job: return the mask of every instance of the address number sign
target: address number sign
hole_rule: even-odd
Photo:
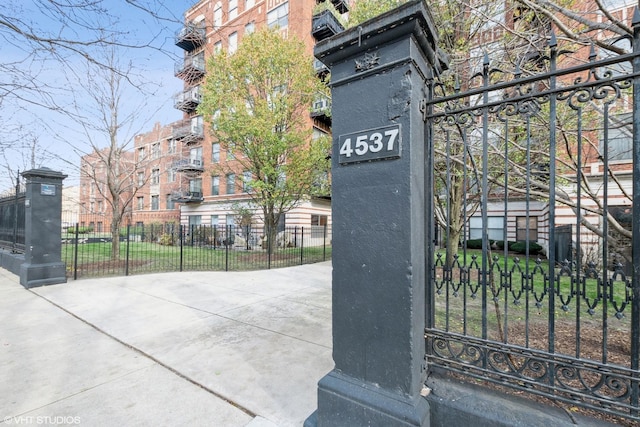
[[[401,141],[400,124],[394,125],[356,132],[339,136],[339,164],[344,164],[362,162],[375,160],[399,158],[400,156]]]

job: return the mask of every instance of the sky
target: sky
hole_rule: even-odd
[[[184,12],[194,4],[195,0],[99,0],[96,9],[62,8],[57,11],[55,5],[76,6],[83,3],[92,3],[85,0],[3,0],[0,5],[0,125],[5,130],[0,136],[0,146],[7,146],[0,158],[0,194],[16,185],[10,176],[20,169],[44,166],[68,174],[65,186],[78,185],[80,156],[90,151],[89,139],[99,146],[106,146],[107,140],[101,132],[81,126],[82,120],[66,114],[70,112],[90,123],[95,123],[100,113],[90,96],[97,91],[86,87],[98,73],[95,69],[87,71],[87,61],[83,55],[55,45],[37,45],[2,23],[7,23],[21,29],[32,29],[39,36],[85,42],[96,38],[94,29],[100,27],[104,36],[115,37],[125,46],[116,47],[116,56],[121,66],[130,64],[133,69],[131,80],[143,85],[144,93],[130,86],[124,89],[120,117],[131,115],[132,119],[120,135],[120,142],[132,141],[135,134],[152,130],[154,123],[168,124],[181,118],[183,113],[173,108],[172,96],[182,90],[182,81],[174,76],[174,64],[182,59],[183,51],[174,44],[175,34],[182,26]],[[104,50],[84,46],[80,43],[73,47],[97,58],[104,54]],[[32,86],[38,90],[22,89],[9,92],[6,88],[15,89],[10,83]]]

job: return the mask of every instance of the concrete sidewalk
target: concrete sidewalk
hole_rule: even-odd
[[[332,369],[331,346],[331,263],[327,262],[290,268],[250,272],[191,272],[80,280],[58,285],[27,290],[19,285],[18,277],[0,268],[0,377],[0,425],[30,424],[51,425],[130,425],[287,426],[299,426],[316,408],[317,381]]]

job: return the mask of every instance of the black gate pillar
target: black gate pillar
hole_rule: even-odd
[[[66,282],[65,265],[61,259],[61,222],[62,200],[62,181],[68,176],[47,168],[27,170],[22,175],[26,180],[25,221],[25,260],[20,269],[20,283],[26,288],[63,283]]]
[[[420,103],[424,98],[425,79],[431,77],[436,66],[436,32],[424,1],[407,3],[393,11],[317,44],[314,56],[331,68],[333,140],[332,169],[333,251],[333,357],[336,367],[318,383],[318,410],[306,421],[305,426],[423,426],[429,424],[429,404],[420,394],[426,375],[424,361],[426,228],[429,223],[431,205],[425,204],[429,175],[426,170],[428,152]]]

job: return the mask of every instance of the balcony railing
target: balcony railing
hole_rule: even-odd
[[[181,29],[176,33],[175,44],[179,47],[187,51],[191,51],[204,44],[205,42],[205,29],[200,24],[188,23]]]
[[[312,36],[318,41],[328,38],[343,31],[344,29],[343,25],[339,22],[337,17],[329,10],[325,10],[313,16],[312,23]]]
[[[321,96],[316,99],[313,104],[311,110],[310,116],[319,120],[325,122],[330,125],[331,123],[331,99],[325,96]]]
[[[204,171],[204,164],[202,158],[189,158],[187,159],[181,159],[173,162],[172,166],[175,170],[179,172],[183,172],[200,173]]]
[[[200,91],[200,86],[197,86],[188,90],[178,94],[174,98],[174,107],[177,109],[187,113],[192,112],[197,108],[201,101],[202,97]]]
[[[348,4],[349,3],[345,0],[331,0],[336,9],[342,14],[343,14],[349,11]]]
[[[204,128],[202,124],[195,125],[188,120],[180,124],[173,127],[173,138],[177,140],[182,140],[184,144],[188,145],[196,143],[200,141],[204,138]]]
[[[317,59],[315,59],[314,62],[314,68],[317,74],[321,75],[329,72],[329,70],[327,66]]]
[[[187,55],[183,62],[179,62],[175,64],[175,76],[182,79],[187,82],[193,82],[203,77],[206,71],[204,55],[201,53],[197,55]]]
[[[185,191],[178,191],[171,194],[171,200],[177,203],[201,203],[203,200],[203,192]]]

